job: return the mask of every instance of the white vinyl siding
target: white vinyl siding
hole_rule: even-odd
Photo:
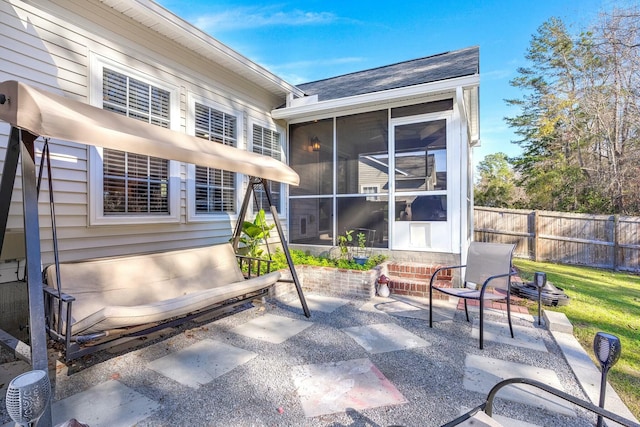
[[[282,133],[276,130],[254,123],[252,126],[252,152],[270,157],[282,161]],[[281,183],[269,181],[269,187],[273,203],[279,213],[282,211],[282,187]],[[255,192],[255,209],[263,209],[269,213],[268,203],[266,195],[261,188]]]
[[[236,214],[236,174],[232,172],[195,165],[195,198],[196,214],[204,214],[221,213]],[[237,147],[238,123],[237,117],[196,102],[195,107],[195,135],[212,142]]]
[[[98,0],[64,0],[51,2],[0,0],[0,20],[1,24],[0,51],[5,61],[0,62],[0,81],[15,80],[103,109],[103,66],[170,93],[170,130],[191,133],[194,127],[190,123],[193,107],[188,98],[191,93],[211,101],[204,103],[228,114],[238,113],[238,147],[245,150],[250,130],[246,126],[246,117],[258,117],[267,122],[272,106],[284,104],[284,98],[213,61],[196,51],[191,50]],[[67,141],[51,140],[52,178],[55,195],[59,253],[63,262],[93,258],[169,250],[227,242],[235,224],[235,217],[224,214],[198,215],[198,221],[191,221],[189,164],[169,161],[169,214],[103,215],[103,149]],[[53,262],[53,246],[48,215],[48,196],[41,194],[39,205],[43,266]],[[19,169],[8,221],[9,231],[20,231],[23,226]],[[17,269],[23,277],[24,259],[18,269],[17,262],[3,262],[0,271],[0,283],[15,280]],[[10,125],[0,120],[0,172],[5,157]],[[241,174],[237,174],[237,208],[243,195]],[[40,161],[42,137],[36,141],[36,163]],[[178,36],[193,37],[180,29]]]

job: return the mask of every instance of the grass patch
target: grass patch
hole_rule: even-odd
[[[608,380],[636,418],[640,418],[640,276],[631,274],[592,268],[537,262],[515,258],[514,264],[518,269],[523,280],[527,281],[532,280],[534,272],[539,271],[545,272],[549,281],[566,292],[571,299],[568,305],[563,307],[544,307],[551,310],[565,313],[574,326],[574,334],[597,366],[600,366],[593,354],[593,340],[596,333],[601,331],[615,335],[621,340],[622,352],[619,362],[609,371]]]

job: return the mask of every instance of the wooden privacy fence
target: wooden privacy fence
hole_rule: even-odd
[[[640,217],[613,215],[598,215],[545,211],[537,211],[479,207],[474,207],[474,241],[517,243],[515,256],[540,261],[546,261],[635,272],[640,272]]]

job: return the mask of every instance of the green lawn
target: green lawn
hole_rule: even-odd
[[[635,416],[640,419],[640,276],[631,274],[591,268],[529,261],[515,258],[514,264],[518,269],[523,280],[531,280],[535,271],[545,272],[549,281],[566,292],[571,299],[568,305],[563,307],[544,307],[548,309],[565,313],[574,326],[574,334],[587,352],[598,366],[593,355],[593,341],[595,334],[599,331],[610,333],[620,338],[622,345],[622,354],[620,360],[609,372],[608,380]],[[537,315],[537,304],[531,305]]]

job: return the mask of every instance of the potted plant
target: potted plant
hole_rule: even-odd
[[[358,245],[356,251],[356,255],[352,258],[355,262],[361,265],[365,264],[369,257],[370,247],[367,251],[367,235],[363,232],[359,232],[356,237],[357,237],[357,241]]]

